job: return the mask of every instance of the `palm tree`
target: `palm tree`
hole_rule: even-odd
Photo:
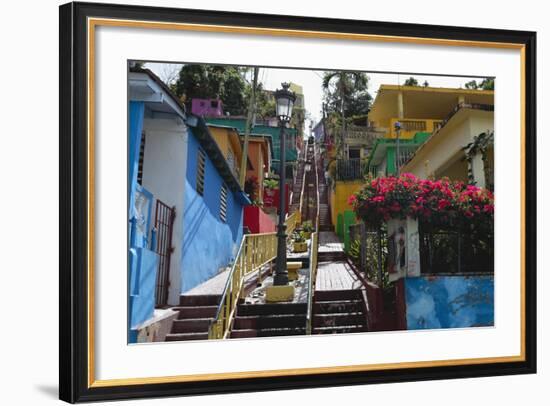
[[[331,82],[335,81],[334,85],[340,98],[340,110],[342,121],[342,126],[341,141],[339,146],[337,145],[338,150],[337,154],[341,156],[343,147],[345,140],[346,131],[345,108],[346,98],[348,98],[357,90],[361,90],[366,88],[368,84],[368,78],[363,72],[352,72],[335,71],[331,72],[325,72],[323,79],[322,86],[325,91],[329,93]]]

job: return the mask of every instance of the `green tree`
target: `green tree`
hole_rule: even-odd
[[[230,66],[189,64],[182,67],[179,73],[178,78],[172,88],[178,97],[182,98],[188,106],[193,98],[201,98],[205,99],[214,98],[221,98],[225,110],[233,115],[240,115],[245,114],[247,106],[245,92],[247,86],[244,76],[247,69]]]
[[[262,119],[274,117],[276,113],[275,100],[271,93],[265,90],[262,83],[258,83],[257,88],[255,104],[256,106],[256,114]],[[246,100],[250,97],[251,90],[251,86],[248,86],[246,90]]]
[[[477,89],[484,90],[494,90],[494,78],[486,78],[479,82],[477,82],[474,80],[470,81],[465,84],[465,87],[468,89],[479,90]]]
[[[419,86],[417,79],[413,77],[408,77],[410,78],[406,79],[403,85],[406,86]]]
[[[369,78],[364,72],[351,72],[333,71],[324,74],[322,85],[324,92],[324,101],[328,114],[334,119],[339,116],[341,129],[340,141],[336,143],[337,147],[337,155],[342,155],[346,131],[346,118],[349,117],[367,114],[370,108],[372,97],[368,91],[368,86]]]
[[[478,90],[478,85],[476,81],[474,80],[473,80],[466,83],[465,84],[466,89]]]
[[[369,78],[364,72],[337,72],[326,72],[324,75],[322,85],[324,92],[324,100],[329,114],[336,112],[342,114],[346,117],[367,114],[370,108],[372,97],[368,91],[368,86]]]
[[[494,78],[485,78],[484,80],[480,82],[479,87],[484,90],[494,90]]]

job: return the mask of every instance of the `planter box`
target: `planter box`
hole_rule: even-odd
[[[296,253],[300,253],[307,252],[307,242],[294,242],[293,249],[294,252]]]
[[[305,239],[310,239],[311,237],[312,232],[310,232],[302,231],[302,234]]]

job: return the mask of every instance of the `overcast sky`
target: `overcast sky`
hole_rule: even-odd
[[[293,82],[302,86],[304,91],[305,105],[307,111],[310,115],[314,124],[321,118],[323,90],[322,89],[322,83],[323,71],[291,69],[267,68],[260,68],[259,75],[259,81],[263,84],[265,89],[273,90],[280,88],[281,82]],[[442,87],[455,88],[464,87],[464,84],[474,79],[480,82],[481,78],[473,78],[446,76],[436,76],[412,75],[416,78],[419,84],[423,84],[426,79],[431,87]],[[411,74],[400,74],[370,73],[367,71],[369,78],[369,91],[374,99],[381,84],[391,84],[395,85],[402,84]],[[145,66],[149,68],[163,79],[170,72],[174,72],[183,65],[154,63],[147,63]],[[306,122],[306,130],[310,124]]]

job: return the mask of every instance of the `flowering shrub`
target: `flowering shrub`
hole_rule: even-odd
[[[248,194],[249,197],[251,201],[256,202],[258,196],[257,196],[259,188],[259,184],[258,180],[256,176],[249,176],[245,181],[244,190],[246,194]]]
[[[357,216],[371,226],[379,226],[384,221],[394,218],[404,219],[408,216],[415,218],[435,228],[447,228],[451,227],[471,231],[477,230],[492,234],[494,210],[494,197],[491,191],[461,182],[444,179],[438,180],[420,179],[409,173],[405,173],[398,177],[367,178],[365,186],[356,193],[350,196],[348,202],[353,208]]]

